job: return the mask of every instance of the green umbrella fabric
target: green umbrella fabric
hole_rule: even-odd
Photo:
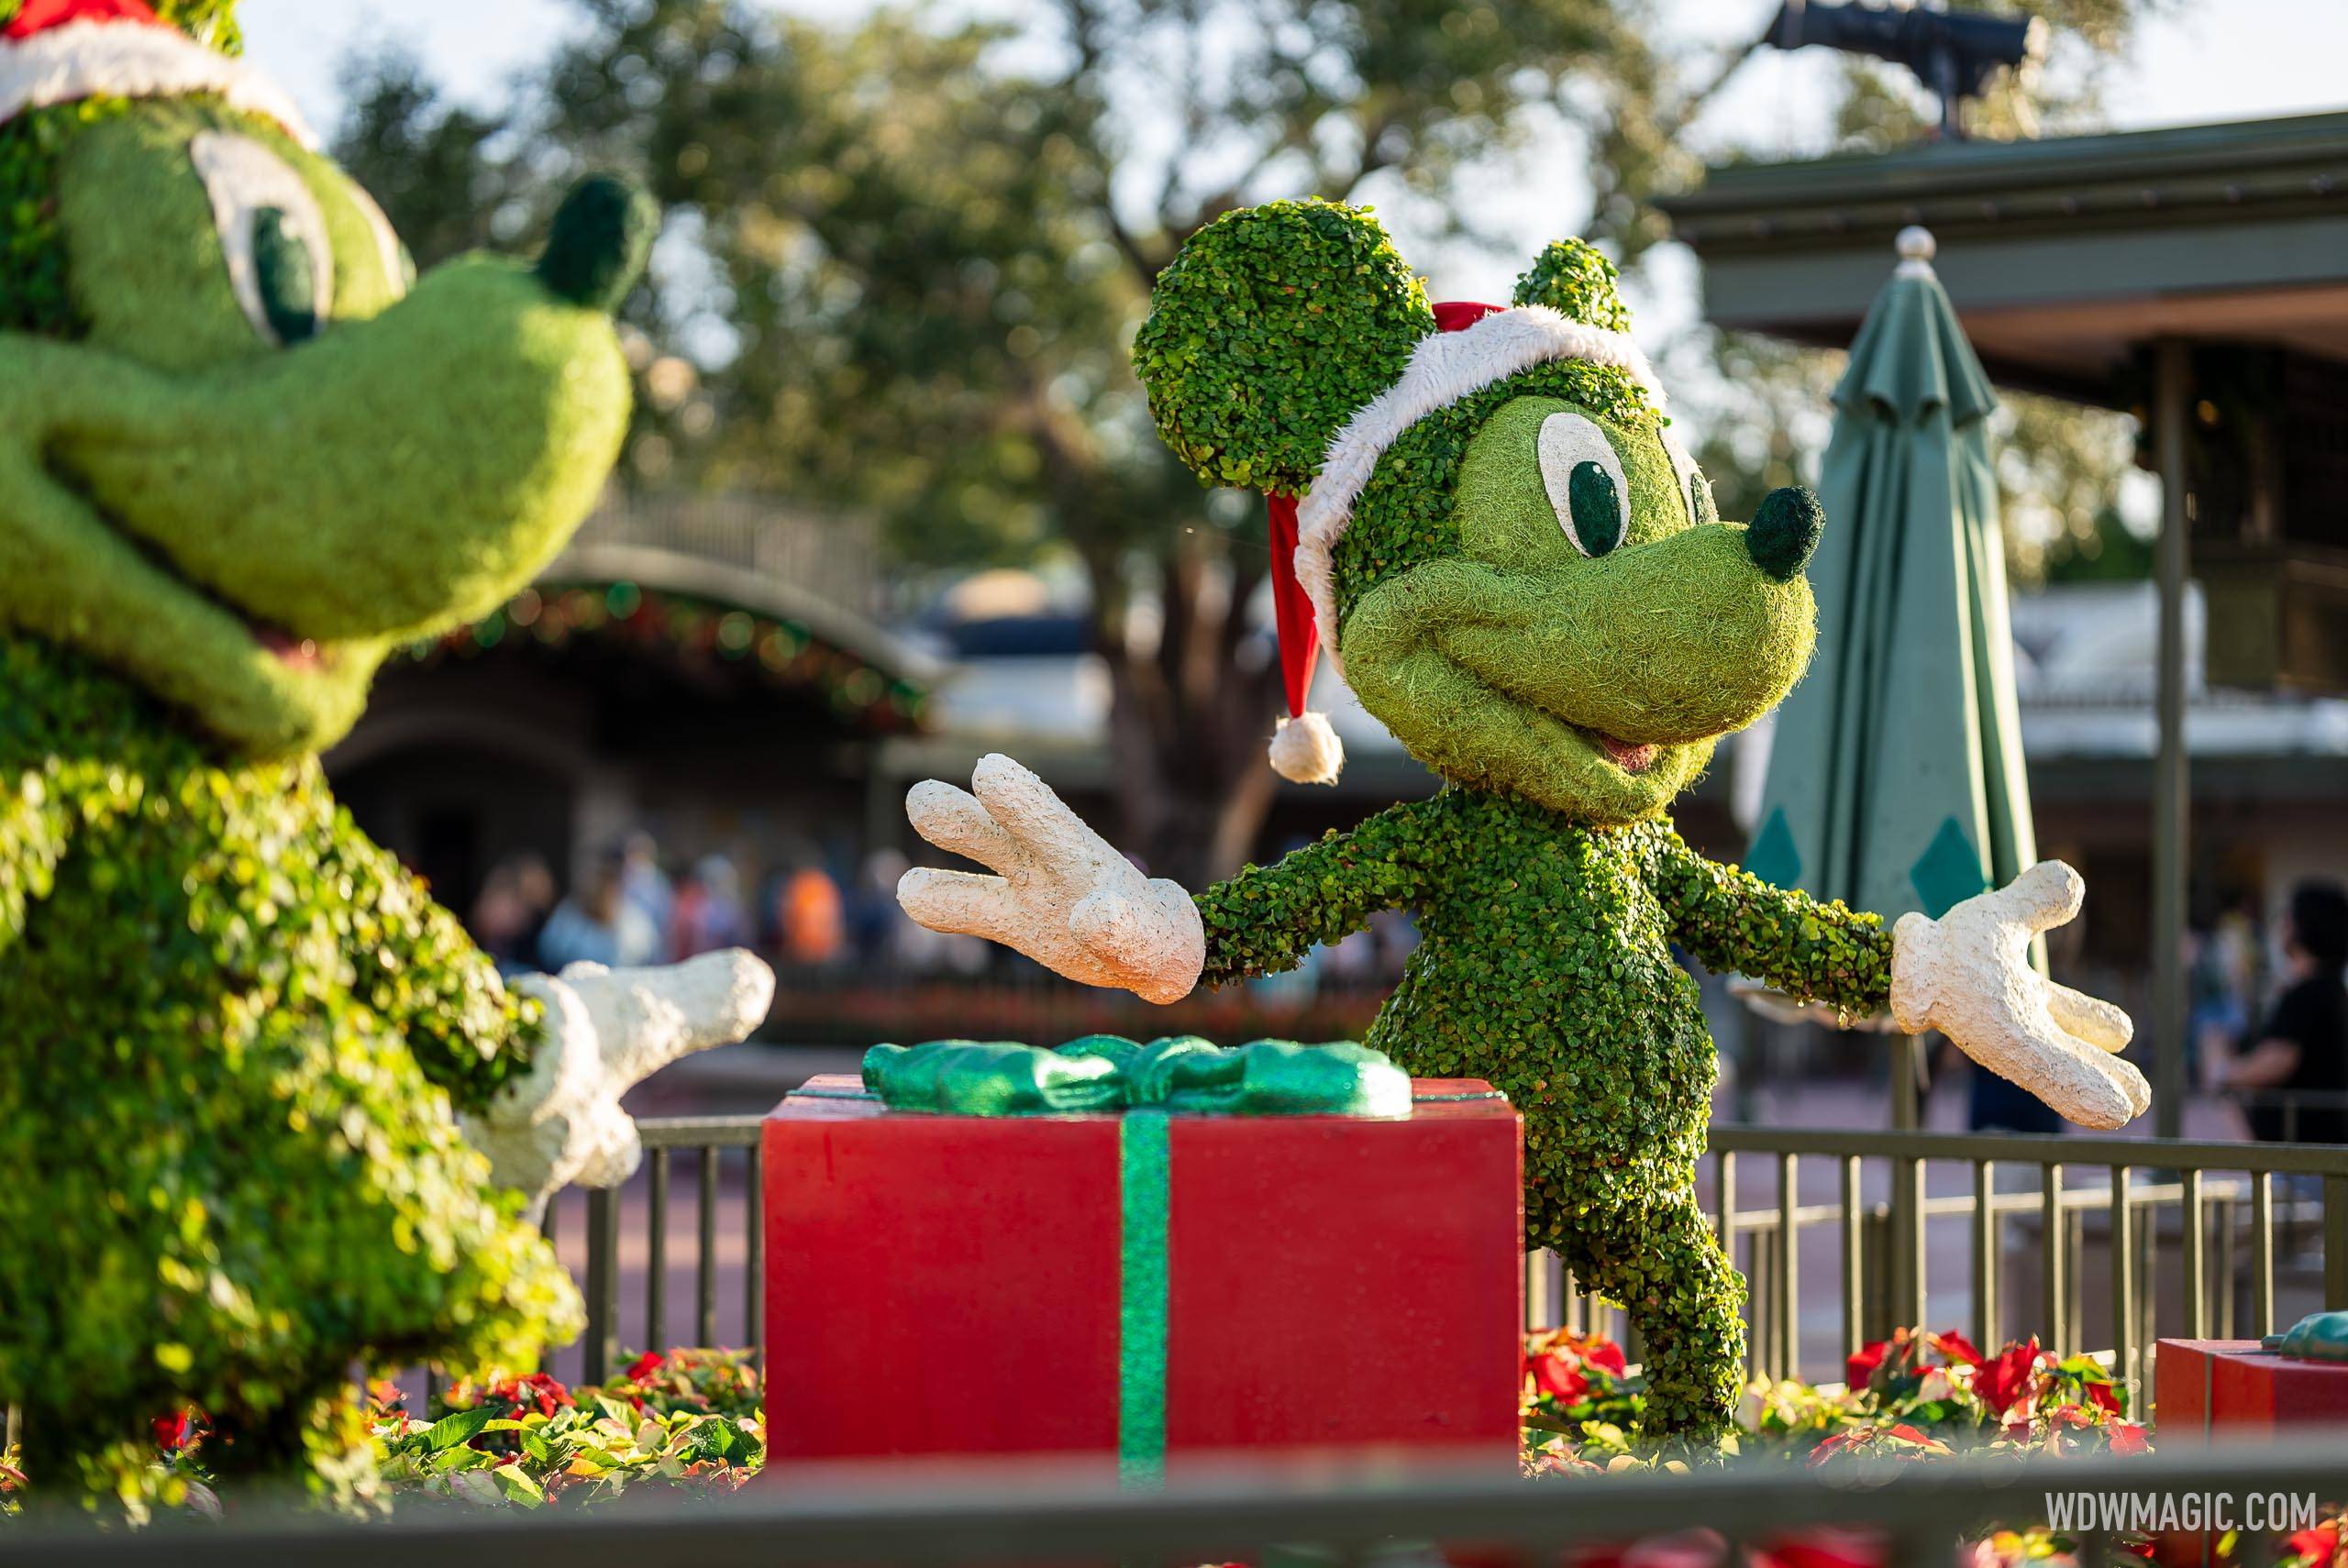
[[[1911,909],[1936,917],[1957,901],[2008,881],[2037,858],[2016,705],[1996,478],[1985,425],[1997,400],[1920,243],[1903,235],[1903,260],[1869,311],[1833,398],[1837,416],[1818,486],[1827,525],[1810,573],[1820,611],[1819,645],[1810,671],[1780,707],[1748,868],[1762,878],[1895,918]]]

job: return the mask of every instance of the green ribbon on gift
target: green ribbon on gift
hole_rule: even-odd
[[[908,1047],[876,1045],[863,1059],[864,1085],[892,1110],[987,1117],[1111,1112],[1147,1108],[1180,1113],[1229,1115],[1329,1115],[1406,1119],[1412,1104],[1410,1078],[1382,1053],[1349,1042],[1313,1046],[1266,1039],[1226,1050],[1194,1037],[1168,1037],[1144,1043],[1118,1036],[1093,1034],[1051,1050],[1020,1043],[942,1041]]]
[[[1412,1114],[1410,1077],[1382,1053],[1348,1042],[1314,1046],[1262,1040],[1227,1050],[1193,1037],[1169,1037],[1144,1043],[1118,1036],[1094,1034],[1051,1050],[1014,1043],[935,1042],[910,1047],[875,1045],[863,1060],[865,1088],[892,1110],[991,1117],[1125,1112],[1120,1130],[1121,1250],[1118,1459],[1122,1479],[1147,1483],[1162,1476],[1166,1441],[1170,1115],[1324,1115],[1400,1120]]]

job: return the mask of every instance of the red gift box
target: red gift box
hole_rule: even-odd
[[[1403,1449],[1513,1466],[1518,1452],[1522,1307],[1521,1129],[1513,1109],[1480,1081],[1416,1080],[1411,1118],[1084,1114],[1001,1118],[892,1112],[842,1075],[814,1078],[764,1122],[769,1464],[916,1454],[1096,1455],[1106,1465],[1153,1447],[1171,1463],[1232,1449]],[[1157,1197],[1137,1191],[1127,1123],[1157,1141]]]
[[[2158,1342],[2155,1370],[2156,1432],[2160,1444],[2217,1437],[2257,1439],[2280,1428],[2348,1424],[2348,1364],[2307,1361],[2263,1350],[2258,1341],[2164,1339]]]

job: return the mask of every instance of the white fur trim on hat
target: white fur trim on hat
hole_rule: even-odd
[[[1316,480],[1299,504],[1299,541],[1295,555],[1296,572],[1312,600],[1323,646],[1333,657],[1338,652],[1332,557],[1357,501],[1386,447],[1419,420],[1495,382],[1540,364],[1570,359],[1623,369],[1645,392],[1658,413],[1664,408],[1664,393],[1645,354],[1627,335],[1579,323],[1547,306],[1532,305],[1494,312],[1457,332],[1438,333],[1419,342],[1401,380],[1353,416],[1332,441]]]
[[[1344,762],[1344,747],[1324,713],[1310,711],[1291,718],[1280,718],[1269,745],[1269,759],[1276,773],[1291,782],[1310,784],[1335,784]]]
[[[0,42],[0,124],[29,110],[99,96],[146,98],[217,92],[233,107],[272,118],[305,148],[316,148],[316,138],[290,98],[252,67],[205,47],[168,26],[121,20],[81,20],[42,31],[17,42]]]

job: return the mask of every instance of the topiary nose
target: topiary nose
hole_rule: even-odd
[[[536,274],[551,293],[569,303],[606,312],[614,311],[641,275],[659,224],[659,210],[649,195],[634,182],[614,173],[595,173],[583,177],[569,191],[554,218],[548,245],[537,266]]]
[[[1763,573],[1775,581],[1789,582],[1802,573],[1815,550],[1825,520],[1816,495],[1805,487],[1794,486],[1775,489],[1763,499],[1746,532],[1746,547],[1751,558]]]

